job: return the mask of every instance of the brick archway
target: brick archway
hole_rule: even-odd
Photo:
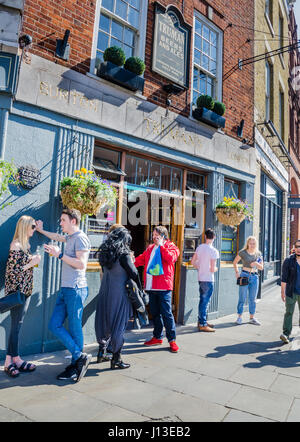
[[[290,233],[290,247],[292,247],[294,243],[298,238],[299,240],[299,209],[291,209]],[[294,195],[299,195],[299,191],[297,182],[295,178],[291,178],[291,194]]]

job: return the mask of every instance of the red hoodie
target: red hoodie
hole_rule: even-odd
[[[161,255],[164,274],[152,277],[152,290],[173,290],[174,270],[174,265],[177,260],[180,253],[179,249],[175,244],[168,240],[160,248]],[[151,254],[155,244],[151,244],[143,253],[136,258],[134,263],[136,267],[144,266],[144,287],[146,287],[147,274],[146,273]]]

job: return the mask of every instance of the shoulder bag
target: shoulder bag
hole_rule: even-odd
[[[26,296],[22,292],[18,290],[19,291],[13,292],[5,296],[0,299],[0,313],[4,313],[14,308],[24,304],[26,300]]]

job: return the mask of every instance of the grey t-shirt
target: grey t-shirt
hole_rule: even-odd
[[[61,287],[70,287],[75,288],[76,286],[79,288],[87,287],[87,282],[85,272],[84,270],[77,269],[69,265],[63,261],[62,264]],[[86,234],[80,230],[71,235],[66,235],[66,244],[64,254],[72,258],[76,258],[76,251],[89,251],[91,247],[90,241]]]
[[[241,258],[242,263],[243,267],[248,268],[252,267],[251,266],[250,264],[253,262],[257,261],[258,258],[262,257],[261,252],[259,252],[252,254],[250,254],[246,251],[248,250],[243,249],[238,252],[238,254]]]

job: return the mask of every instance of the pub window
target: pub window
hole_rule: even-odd
[[[94,155],[93,166],[97,175],[102,176],[100,177],[109,181],[118,182],[120,181],[120,176],[125,174],[120,168],[120,152],[96,146],[94,151]]]
[[[127,58],[133,56],[138,56],[144,59],[146,7],[146,0],[98,0],[100,5],[98,15],[95,20],[97,24],[95,29],[94,44],[94,55],[91,67],[92,73],[96,73],[98,67],[103,60],[103,54],[106,48],[113,46],[121,47],[124,51]]]
[[[222,55],[222,33],[214,26],[206,21],[204,17],[197,13],[194,19],[194,58],[193,81],[193,105],[196,105],[197,98],[202,94],[211,96],[216,99],[221,99],[222,84],[221,77],[222,76],[221,71],[222,63],[221,59]]]

